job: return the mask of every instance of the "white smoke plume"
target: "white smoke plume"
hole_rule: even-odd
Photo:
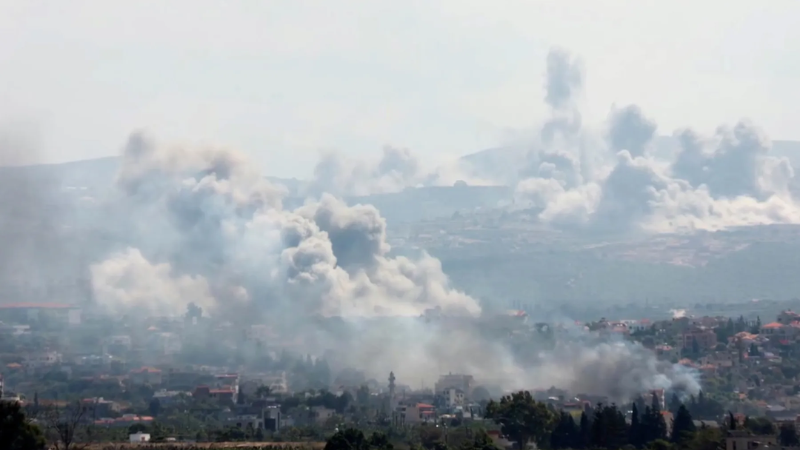
[[[578,98],[584,78],[580,64],[566,52],[554,49],[548,57],[545,100],[551,109],[551,116],[540,129],[539,137],[528,154],[528,165],[522,172],[516,190],[518,203],[533,209],[539,220],[559,226],[575,227],[584,231],[620,232],[633,231],[668,232],[702,229],[715,230],[733,226],[800,222],[800,209],[791,195],[788,184],[795,174],[788,160],[769,156],[770,142],[763,132],[749,121],[743,120],[731,128],[721,126],[712,138],[705,138],[693,130],[679,130],[674,133],[682,148],[673,161],[659,161],[651,154],[658,125],[635,104],[612,110],[602,140],[582,126],[578,109]]]

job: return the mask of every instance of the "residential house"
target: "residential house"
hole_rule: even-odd
[[[680,356],[680,350],[675,347],[667,345],[657,345],[654,349],[656,356],[661,359],[668,360],[678,359]]]
[[[97,397],[95,398],[86,398],[81,401],[82,405],[86,408],[88,417],[100,417],[100,418],[117,416],[121,410],[120,405],[115,402],[110,400],[106,400],[102,397]]]
[[[454,388],[450,388],[445,391],[444,398],[445,402],[448,408],[454,408],[458,406],[464,406],[466,401],[466,397],[464,391]]]
[[[128,378],[131,384],[138,385],[160,385],[162,382],[162,371],[156,368],[144,366],[138,369],[134,369],[129,372]]]
[[[183,397],[191,397],[193,393],[189,392],[162,389],[153,393],[153,399],[158,400],[159,404],[163,407],[171,405],[175,403],[179,399]]]
[[[772,339],[776,339],[780,340],[784,339],[791,340],[795,339],[800,333],[800,322],[795,321],[788,324],[783,324],[779,322],[773,322],[763,325],[760,330],[760,334]]]
[[[435,409],[433,405],[422,403],[418,403],[413,405],[408,405],[402,404],[397,407],[396,412],[396,420],[401,424],[416,424],[436,421],[435,420]]]
[[[25,366],[31,369],[41,369],[51,367],[61,363],[62,359],[62,355],[58,352],[52,351],[44,351],[28,354],[25,358]]]
[[[327,408],[323,406],[314,406],[310,408],[311,410],[311,415],[315,421],[319,424],[323,424],[336,415],[336,411],[332,409]]]
[[[220,389],[228,389],[233,391],[236,396],[239,391],[239,374],[221,374],[215,376],[215,386]]]
[[[125,414],[121,417],[117,418],[102,418],[94,421],[95,425],[99,426],[121,428],[127,428],[135,424],[140,424],[148,426],[153,423],[153,418],[149,416],[138,416],[134,414]]]
[[[790,325],[791,323],[800,321],[800,314],[797,313],[790,310],[785,310],[780,313],[777,318],[777,322],[783,325]]]
[[[129,437],[129,442],[132,443],[138,443],[149,442],[151,437],[149,433],[137,432],[138,433],[130,434]]]
[[[472,375],[456,374],[450,373],[446,375],[441,375],[439,379],[435,384],[434,393],[438,395],[444,394],[448,389],[453,388],[461,390],[468,399],[471,394],[474,383],[474,379]]]
[[[208,386],[198,386],[192,394],[193,397],[199,399],[207,399],[223,403],[234,403],[236,394],[234,390],[229,388],[212,388]]]
[[[683,332],[680,336],[682,349],[692,349],[695,341],[698,346],[701,350],[709,350],[714,348],[717,344],[717,337],[715,332],[710,329],[702,327],[691,327]]]
[[[749,450],[760,447],[773,446],[777,446],[777,435],[751,435],[748,431],[742,430],[729,430],[726,439],[726,450]]]

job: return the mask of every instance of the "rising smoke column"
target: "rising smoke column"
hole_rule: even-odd
[[[714,230],[732,226],[800,222],[800,210],[789,192],[789,183],[795,174],[788,160],[769,156],[770,143],[763,131],[745,119],[732,127],[720,127],[712,138],[705,138],[693,130],[678,130],[675,135],[682,147],[673,162],[656,161],[651,151],[657,130],[657,123],[634,104],[612,109],[602,139],[592,139],[582,126],[576,100],[584,78],[579,64],[565,51],[555,50],[548,55],[544,98],[552,113],[540,130],[538,139],[528,156],[528,164],[516,189],[517,202],[529,206],[541,222],[583,231],[608,233],[638,231],[663,232],[700,229]]]

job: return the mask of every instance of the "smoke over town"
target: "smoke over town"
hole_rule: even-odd
[[[505,389],[554,385],[610,394],[621,399],[654,388],[670,388],[684,392],[695,392],[700,388],[691,373],[656,359],[653,353],[636,344],[619,342],[564,345],[555,351],[543,350],[524,360],[511,350],[502,336],[493,336],[484,329],[480,302],[452,287],[438,260],[424,253],[417,258],[390,255],[385,221],[373,205],[349,205],[326,192],[293,210],[282,207],[286,191],[256,173],[243,155],[231,150],[216,148],[187,149],[179,146],[161,145],[142,132],[132,134],[125,147],[112,200],[120,214],[114,234],[124,237],[118,250],[90,267],[96,306],[111,314],[181,315],[192,303],[212,315],[227,318],[241,325],[268,323],[300,344],[298,349],[313,354],[333,353],[336,367],[356,367],[376,377],[394,370],[399,376],[435,378],[441,370],[462,371],[493,382]]]
[[[423,251],[413,257],[394,254],[387,236],[387,221],[372,204],[347,203],[345,197],[395,192],[411,187],[493,183],[513,186],[515,204],[496,211],[527,214],[530,222],[579,233],[662,232],[721,229],[741,225],[799,222],[800,214],[789,187],[794,173],[787,159],[771,156],[769,138],[748,120],[717,130],[710,138],[688,129],[674,132],[680,149],[669,159],[655,153],[658,124],[636,105],[614,107],[600,133],[583,123],[580,108],[586,75],[581,61],[561,49],[548,55],[543,97],[550,113],[533,138],[513,145],[523,151],[516,173],[499,178],[464,160],[428,170],[409,149],[387,146],[378,161],[356,161],[335,153],[325,154],[314,169],[314,178],[299,192],[267,179],[244,154],[227,148],[186,146],[161,142],[144,132],[133,132],[125,143],[110,194],[93,199],[99,212],[86,227],[104,237],[87,243],[93,305],[107,315],[179,316],[192,308],[242,326],[266,325],[304,354],[334,354],[337,368],[356,367],[377,378],[393,370],[401,377],[434,379],[443,371],[464,371],[508,389],[556,385],[573,390],[600,392],[621,399],[658,387],[692,394],[701,388],[693,371],[659,359],[642,345],[614,339],[593,342],[580,327],[571,331],[573,338],[552,349],[538,343],[523,355],[505,336],[487,332],[485,322],[498,313],[496,307],[455,287],[437,258]]]

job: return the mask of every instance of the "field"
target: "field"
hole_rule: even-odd
[[[325,446],[325,442],[225,442],[221,443],[217,442],[207,443],[178,443],[172,442],[170,443],[113,443],[94,444],[88,447],[88,449],[95,450],[121,450],[125,449],[150,450],[188,450],[211,449],[238,449],[245,450],[268,449],[303,450],[322,450]]]

